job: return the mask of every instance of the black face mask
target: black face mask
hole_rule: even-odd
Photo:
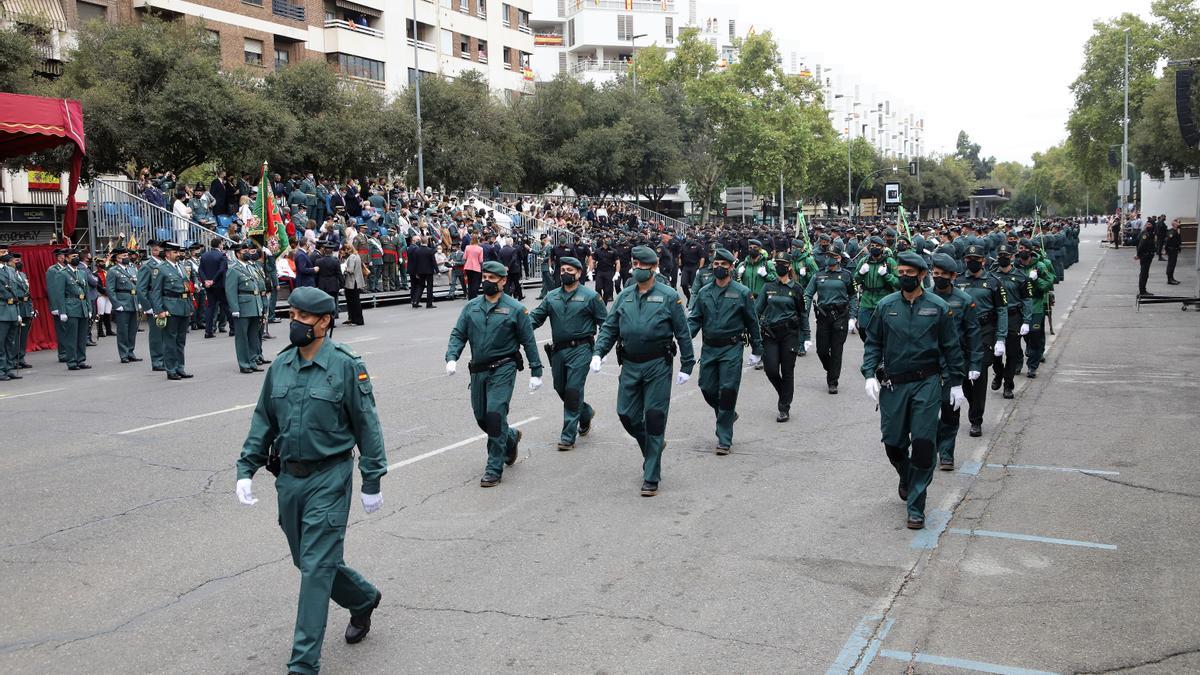
[[[883,248],[874,247],[869,249],[869,252],[872,258],[877,258],[883,254]]]
[[[902,241],[896,245],[896,251],[901,252],[906,251],[910,249],[910,245],[906,242]]]
[[[943,291],[951,287],[951,279],[947,277],[934,277],[933,283],[935,288],[940,291]]]
[[[486,296],[490,296],[495,295],[500,292],[500,288],[497,282],[486,280],[481,283],[481,291]]]
[[[297,320],[292,320],[290,324],[289,336],[290,343],[298,347],[304,347],[310,345],[316,338],[314,325],[301,322]]]
[[[563,286],[571,286],[577,282],[577,278],[575,274],[569,273],[562,273],[560,276],[561,281]]]
[[[18,262],[16,263],[15,264],[15,269],[19,272],[23,270],[23,264],[22,262]]]
[[[967,269],[971,272],[979,272],[983,267],[982,260],[976,259],[968,259],[965,264]]]
[[[901,276],[899,279],[899,284],[902,290],[906,292],[912,292],[919,286],[920,282],[919,277],[915,276]]]
[[[1013,259],[1009,256],[998,256],[997,262],[1000,267],[1006,267],[1010,265]]]
[[[719,279],[724,279],[728,277],[730,273],[729,269],[726,267],[720,266],[722,267],[714,267],[713,272],[714,278]]]

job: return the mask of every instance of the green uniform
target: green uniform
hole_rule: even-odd
[[[778,408],[781,413],[789,413],[794,393],[794,372],[796,355],[803,352],[803,343],[809,340],[808,326],[805,320],[804,289],[789,279],[788,284],[778,281],[768,283],[756,300],[755,312],[758,316],[762,332],[764,369],[769,380],[778,393]]]
[[[876,378],[876,369],[886,364],[890,386],[883,380],[879,399],[882,439],[889,459],[899,476],[901,488],[907,491],[907,510],[910,518],[924,519],[926,491],[934,469],[936,432],[943,385],[960,386],[963,367],[963,355],[951,308],[945,301],[929,292],[924,292],[910,302],[898,292],[884,298],[877,306],[868,329],[861,372],[865,378]]]
[[[736,269],[736,279],[750,291],[752,298],[756,298],[767,282],[776,281],[778,277],[773,267],[765,254],[760,253],[757,258],[748,257],[739,264]]]
[[[471,403],[477,424],[488,436],[487,448],[488,456],[485,474],[501,477],[505,463],[512,464],[516,458],[517,432],[508,426],[508,413],[515,380],[520,364],[520,349],[524,349],[533,377],[541,377],[543,368],[538,355],[528,310],[515,299],[502,293],[494,304],[480,294],[464,306],[450,336],[446,357],[446,361],[457,361],[466,345],[471,345],[470,379]]]
[[[288,541],[294,565],[300,570],[301,578],[293,648],[288,670],[309,674],[318,672],[330,600],[358,615],[374,605],[379,591],[343,561],[343,548],[352,490],[352,448],[359,447],[363,494],[378,494],[380,479],[387,471],[385,444],[376,411],[371,382],[362,360],[349,348],[326,339],[311,361],[304,361],[295,347],[286,348],[268,369],[237,466],[237,478],[251,478],[258,469],[267,465],[270,451],[277,452],[282,470],[276,481],[280,525]]]
[[[711,261],[707,261],[706,265],[697,269],[693,283],[689,290],[688,297],[688,311],[695,305],[695,298],[698,297],[699,291],[714,280],[711,264]]]
[[[617,400],[617,414],[624,428],[637,442],[642,453],[644,481],[655,485],[660,481],[662,455],[669,408],[674,345],[678,345],[681,371],[690,375],[695,361],[681,295],[667,285],[657,282],[645,293],[640,292],[632,280],[617,296],[605,322],[601,328],[593,354],[603,357],[614,347],[619,347],[618,357],[622,363]]]
[[[1058,280],[1053,263],[1045,258],[1035,259],[1020,270],[1028,277],[1030,286],[1032,318],[1028,334],[1024,337],[1027,372],[1035,373],[1040,364],[1045,351],[1046,339],[1046,315],[1053,289]]]
[[[554,389],[564,403],[563,427],[560,436],[560,447],[573,445],[580,427],[589,430],[595,410],[585,401],[584,390],[596,332],[608,315],[605,304],[597,292],[578,283],[574,291],[568,292],[562,287],[553,289],[547,296],[529,315],[534,330],[550,319],[552,333],[549,358]]]
[[[728,449],[732,443],[734,422],[737,418],[736,403],[743,367],[744,342],[748,339],[754,355],[762,356],[762,343],[758,319],[749,289],[741,283],[732,280],[723,288],[715,281],[700,290],[698,299],[693,303],[689,317],[690,334],[693,338],[703,330],[703,344],[700,361],[699,387],[706,401],[716,414],[716,433],[718,447]]]
[[[137,275],[137,294],[139,306],[142,312],[148,315],[147,327],[149,351],[152,368],[158,370],[164,369],[163,362],[163,329],[158,326],[153,317],[153,308],[150,295],[153,280],[157,277],[157,267],[163,263],[162,259],[149,257],[139,267]]]
[[[1022,340],[1019,331],[1022,325],[1032,325],[1033,321],[1032,285],[1027,277],[1014,263],[1008,272],[1003,272],[997,265],[989,269],[1003,284],[1008,302],[1008,332],[1005,336],[1006,349],[1004,358],[997,357],[993,361],[993,370],[996,380],[1004,385],[1007,391],[1011,391],[1014,386],[1013,378],[1021,366],[1023,358]]]
[[[155,316],[167,312],[167,324],[162,331],[163,367],[169,375],[184,375],[186,341],[189,319],[194,309],[192,295],[188,290],[187,282],[182,262],[174,263],[163,261],[154,269],[150,293],[150,300]]]
[[[137,271],[130,265],[114,264],[108,268],[106,278],[106,288],[112,303],[117,335],[117,343],[119,356],[123,363],[136,356],[135,351],[138,322]]]
[[[0,380],[8,379],[8,373],[18,369],[17,344],[21,329],[21,315],[19,305],[21,296],[16,284],[15,273],[7,264],[0,263]]]
[[[56,313],[56,322],[61,324],[64,355],[69,369],[77,369],[85,363],[91,308],[86,295],[88,287],[87,279],[88,273],[85,269],[63,265],[52,274],[48,272],[47,296],[52,312]]]
[[[224,292],[231,312],[235,314],[233,318],[235,333],[235,350],[238,366],[242,369],[251,369],[257,367],[257,356],[261,351],[261,334],[256,330],[262,319],[262,292],[251,262],[236,260],[229,263],[225,276]]]
[[[13,269],[14,285],[18,290],[19,295],[18,306],[22,321],[17,339],[16,352],[17,365],[23,368],[30,367],[26,360],[26,353],[29,335],[37,313],[33,305],[29,281],[26,273]]]
[[[63,328],[65,324],[59,320],[58,311],[48,296],[47,304],[50,306],[56,338],[57,359],[61,363],[67,363],[66,341],[63,334]],[[62,263],[57,262],[45,271],[45,288],[48,290],[55,287],[58,282],[56,278],[67,267]]]
[[[986,407],[986,374],[994,360],[994,344],[997,340],[1004,341],[1008,331],[1007,293],[1001,280],[993,274],[985,270],[977,277],[970,273],[958,277],[956,287],[971,295],[974,302],[980,331],[981,358],[980,365],[981,378],[974,382],[964,381],[963,386],[969,405],[969,422],[973,425],[981,425]]]
[[[844,343],[847,337],[849,317],[857,315],[857,291],[851,272],[840,268],[836,270],[824,269],[809,280],[805,289],[805,306],[815,314],[816,334],[815,347],[826,374],[827,386],[832,390],[839,385]],[[808,317],[803,318],[804,332],[808,333]]]
[[[253,359],[260,365],[265,362],[262,350],[266,325],[267,314],[270,302],[270,293],[264,267],[257,261],[253,261],[248,265],[258,286],[260,314],[259,320],[251,325],[251,332],[255,337],[252,344],[255,348]]]
[[[269,320],[275,319],[279,294],[279,282],[276,264],[276,257],[268,248],[261,251],[262,258],[260,274],[266,285],[267,294],[265,298],[265,318]]]
[[[985,347],[981,341],[978,308],[971,294],[963,290],[952,287],[947,294],[934,293],[946,302],[950,309],[952,323],[955,325],[964,359],[962,368],[959,373],[960,384],[965,384],[968,380],[968,372],[982,372],[983,349],[991,349],[990,343]],[[951,386],[948,382],[942,382],[941,407],[936,443],[940,462],[953,465],[956,439],[959,428],[961,410],[954,410],[949,399]]]
[[[397,265],[399,258],[399,240],[397,236],[388,234],[380,237],[380,241],[383,251],[383,291],[398,291],[399,283]],[[455,291],[452,285],[451,292]]]
[[[896,271],[896,263],[894,259],[881,256],[879,259],[866,259],[859,263],[854,273],[854,280],[860,290],[860,294],[857,316],[858,331],[861,339],[865,342],[866,338],[865,331],[880,300],[899,289],[899,281]]]

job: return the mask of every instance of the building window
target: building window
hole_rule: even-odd
[[[252,5],[259,7],[263,7],[263,0],[242,0],[242,3]]]
[[[502,5],[502,21],[504,27],[511,27],[511,7],[507,2]]]
[[[478,0],[477,9],[477,16],[481,18],[486,18],[487,14],[487,9],[486,0]]]
[[[634,34],[633,27],[633,15],[617,15],[617,37],[618,41],[630,41]]]
[[[382,82],[385,80],[384,62],[346,54],[338,53],[328,55],[329,63],[335,63],[341,73],[347,76]]]
[[[450,31],[446,30],[442,30],[440,34],[441,38],[441,45],[442,53],[449,56],[453,56],[454,44],[454,34]]]
[[[469,43],[469,38],[464,35],[460,35],[459,40],[459,56],[470,61],[471,57]]]
[[[276,47],[274,51],[275,65],[275,69],[278,70],[285,68],[290,64],[290,54],[287,50]]]
[[[477,50],[478,56],[478,60],[485,63],[488,61],[487,44],[486,40],[479,40]]]
[[[511,70],[513,66],[512,65],[512,48],[505,46],[502,53],[503,54],[504,68],[507,70]]]
[[[736,24],[735,20],[729,20],[729,41],[732,43],[736,38]]]
[[[567,27],[567,41],[568,47],[575,47],[575,19],[569,19]]]
[[[81,26],[93,21],[107,21],[107,7],[103,5],[93,3],[82,0],[76,1],[76,9],[79,23]]]
[[[244,38],[244,60],[246,64],[258,66],[263,66],[263,41],[249,38]]]
[[[665,17],[665,39],[667,44],[673,43],[674,39],[674,34],[673,17]]]

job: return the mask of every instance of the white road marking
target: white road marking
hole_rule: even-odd
[[[66,388],[57,388],[53,389],[17,394],[0,394],[0,400],[6,400],[38,395],[62,391]]]
[[[180,423],[236,411],[254,407],[255,404],[251,403],[211,412],[186,417],[136,428],[119,432],[119,435],[126,435]]]
[[[343,344],[354,344],[358,343],[372,341],[380,338],[377,336],[363,336],[365,337],[360,337],[343,341]]]
[[[387,467],[389,472],[401,467],[409,465],[469,444],[487,437],[487,434],[479,434],[453,444],[442,447],[420,455],[404,460],[392,464]],[[518,427],[534,421],[541,418],[538,416],[534,416],[509,425],[510,428]]]

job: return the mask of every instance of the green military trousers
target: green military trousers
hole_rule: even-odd
[[[594,412],[593,408],[584,401],[584,391],[592,354],[592,345],[584,343],[571,348],[555,351],[550,360],[553,387],[564,404],[563,426],[560,436],[560,443],[569,445],[575,442],[579,427],[590,427]]]
[[[58,322],[62,328],[61,337],[62,341],[60,345],[64,351],[68,367],[76,367],[86,361],[86,347],[88,338],[89,322],[87,318],[77,317],[70,317],[65,322],[61,320],[61,313]]]
[[[20,329],[17,345],[17,363],[20,365],[26,365],[26,358],[28,338],[32,328],[33,318],[26,318],[24,324]]]
[[[188,329],[189,317],[170,315],[166,317],[167,325],[162,331],[163,366],[168,374],[184,372],[186,340]]]
[[[702,349],[699,367],[699,387],[705,400],[713,409],[716,414],[716,434],[719,446],[728,448],[732,445],[734,419],[738,416],[735,411],[738,391],[742,377],[744,345],[740,344],[713,348],[706,344]]]
[[[20,327],[17,321],[0,321],[0,375],[4,375],[13,370],[17,369],[19,361],[16,353],[17,349],[17,340],[20,333]]]
[[[509,362],[488,371],[472,374],[470,380],[472,410],[478,425],[487,435],[487,460],[485,473],[501,477],[506,460],[515,461],[517,434],[508,424],[508,412],[517,372],[515,363]]]
[[[353,461],[349,460],[302,479],[282,472],[276,482],[280,526],[287,538],[293,562],[301,574],[293,650],[288,670],[314,675],[319,672],[321,651],[327,620],[330,599],[353,614],[360,614],[374,605],[378,590],[343,561],[344,540],[351,498]]]
[[[633,363],[627,360],[622,366],[617,397],[617,415],[626,430],[638,443],[644,459],[643,465],[644,481],[656,484],[660,481],[662,455],[669,408],[672,379],[672,361],[663,358],[641,363]]]
[[[137,330],[137,313],[133,311],[114,311],[114,318],[116,326],[118,354],[121,359],[127,359],[135,356],[135,350]]]
[[[951,387],[943,384],[941,393],[940,406],[940,414],[937,429],[936,445],[940,462],[954,463],[954,453],[956,445],[956,439],[960,424],[961,410],[954,410],[951,405],[950,396]],[[983,381],[983,376],[977,382]],[[964,385],[966,381],[964,377]]]
[[[149,352],[152,368],[165,368],[164,363],[164,330],[157,325],[156,320],[154,316],[148,316],[147,324]]]
[[[1032,315],[1029,333],[1023,337],[1025,344],[1026,368],[1029,373],[1035,372],[1041,364],[1042,358],[1045,352],[1047,327],[1046,323],[1047,319],[1045,313],[1036,311]]]
[[[883,388],[879,398],[882,438],[889,459],[907,490],[907,508],[909,517],[924,517],[927,488],[932,478],[934,467],[935,444],[942,393],[940,378],[934,375],[918,381]]]
[[[66,340],[64,335],[66,323],[61,321],[60,315],[56,314],[52,316],[55,331],[57,350],[57,358],[60,363],[66,363],[68,360]]]
[[[257,354],[253,346],[253,335],[257,330],[256,326],[260,321],[260,317],[255,316],[251,317],[237,317],[232,319],[234,323],[236,358],[239,368],[254,368],[257,364],[256,358]]]

